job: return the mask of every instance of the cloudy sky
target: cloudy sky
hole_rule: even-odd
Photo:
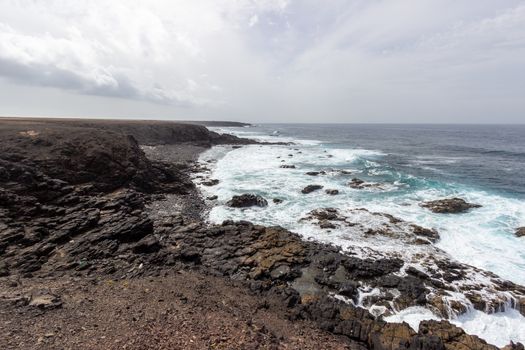
[[[146,0],[0,0],[0,115],[83,116],[172,119],[206,119],[260,122],[491,122],[525,123],[525,1],[510,0]]]

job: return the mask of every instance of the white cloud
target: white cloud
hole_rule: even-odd
[[[313,0],[236,0],[149,1],[127,0],[76,2],[60,0],[6,0],[0,3],[0,77],[19,85],[55,88],[88,96],[108,96],[167,105],[175,112],[220,119],[315,121],[440,121],[447,118],[453,121],[459,116],[489,120],[495,111],[504,109],[513,121],[524,109],[525,72],[525,3],[517,0],[478,0],[475,6],[468,0],[397,0],[393,1],[335,0],[321,4]],[[109,110],[121,114],[121,102],[115,102]],[[152,105],[145,108],[145,113],[159,111]],[[80,113],[83,105],[67,107]]]

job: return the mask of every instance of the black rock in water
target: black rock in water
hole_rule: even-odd
[[[460,198],[446,198],[448,199],[443,199],[425,202],[421,204],[421,206],[429,209],[435,213],[462,213],[467,211],[472,208],[477,208],[481,207],[481,205],[469,203],[464,200]]]
[[[312,192],[323,188],[323,186],[321,185],[308,185],[301,191],[303,194],[307,194]]]
[[[233,196],[231,200],[226,203],[227,206],[239,208],[255,206],[264,207],[268,205],[267,200],[262,197],[258,195],[252,194],[243,194],[239,196]]]

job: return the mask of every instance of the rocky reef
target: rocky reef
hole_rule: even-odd
[[[386,238],[411,248],[411,256],[361,255],[359,249],[347,250],[317,242],[304,240],[298,235],[280,227],[267,227],[245,222],[226,221],[219,225],[209,225],[199,215],[205,205],[189,176],[191,171],[200,171],[203,167],[191,162],[168,162],[146,156],[139,144],[207,147],[220,143],[242,144],[252,142],[209,132],[202,126],[169,124],[169,130],[146,123],[128,126],[117,123],[76,122],[65,125],[22,123],[1,127],[0,137],[0,283],[16,286],[19,279],[52,279],[67,275],[83,279],[111,278],[116,280],[160,276],[187,270],[236,281],[258,298],[268,298],[286,310],[288,320],[313,322],[318,328],[344,338],[349,349],[498,349],[446,321],[426,321],[415,331],[405,323],[386,323],[383,317],[408,306],[426,306],[444,318],[464,312],[467,301],[477,309],[492,312],[513,306],[525,314],[525,289],[483,271],[449,260],[440,250],[417,250],[423,246],[430,246],[440,237],[437,231],[412,224],[391,216],[357,208],[344,213],[332,208],[320,208],[302,219],[328,229],[333,226],[344,225],[355,232],[356,240],[361,235],[371,236],[384,243]],[[46,311],[64,306],[59,290],[29,298],[12,291],[0,294],[0,309],[8,304],[21,310],[32,306]],[[267,204],[266,200],[253,195],[234,199],[233,207]],[[519,343],[507,349],[521,349]],[[465,300],[457,300],[457,294],[465,296]]]

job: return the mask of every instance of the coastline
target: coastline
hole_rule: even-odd
[[[128,125],[119,121],[109,127],[97,128],[95,122],[72,126],[62,121],[42,127],[31,123],[9,128],[1,120],[3,163],[9,180],[1,195],[13,203],[2,208],[10,221],[2,229],[2,252],[7,262],[0,280],[4,291],[0,299],[2,324],[6,325],[5,334],[16,334],[16,324],[6,319],[15,313],[23,325],[29,316],[37,317],[42,328],[49,321],[73,317],[71,310],[83,311],[84,304],[74,304],[74,294],[89,300],[89,291],[111,293],[106,288],[107,281],[129,281],[139,289],[129,288],[130,294],[114,294],[119,298],[136,297],[142,288],[147,288],[147,279],[152,277],[156,290],[175,287],[162,287],[158,276],[184,284],[186,272],[203,283],[200,293],[190,297],[197,306],[207,297],[206,285],[223,283],[222,293],[240,293],[250,304],[260,300],[262,313],[271,313],[271,318],[248,322],[247,307],[226,311],[234,320],[236,311],[254,333],[243,344],[227,343],[231,348],[259,340],[261,347],[284,346],[303,348],[354,348],[395,349],[399,348],[438,349],[459,349],[466,346],[473,349],[497,349],[474,336],[470,336],[446,321],[427,321],[415,333],[407,324],[387,323],[364,310],[333,298],[330,293],[344,289],[351,298],[355,286],[344,284],[360,277],[382,283],[400,264],[396,261],[351,259],[329,245],[304,241],[299,236],[280,228],[268,228],[244,222],[226,222],[221,225],[207,225],[198,215],[203,201],[189,177],[190,172],[203,171],[195,166],[196,155],[215,144],[245,144],[254,142],[208,132],[205,128],[166,122],[152,128],[147,122]],[[407,277],[406,303],[410,304],[423,294],[425,277],[415,274]],[[65,143],[67,152],[41,153],[42,147],[54,147],[54,138],[71,132]],[[43,339],[37,346],[66,346],[68,342],[54,331],[53,336],[40,335]],[[43,225],[27,225],[17,219],[32,217],[36,214],[47,218]],[[89,162],[84,162],[93,147],[76,148],[94,138],[102,153],[89,154]],[[285,334],[279,334],[271,325],[275,318],[287,325]],[[35,188],[41,189],[38,200],[45,203],[35,212],[35,200],[29,198]],[[87,171],[101,155],[108,157],[92,174]],[[143,294],[137,301],[147,308],[152,307],[153,300]],[[78,331],[79,346],[91,347],[81,341],[90,335]],[[53,281],[62,279],[72,283],[49,288]],[[40,337],[26,333],[25,342],[39,341]],[[161,339],[170,346],[183,346],[178,343],[169,343],[170,334]],[[7,347],[16,345],[14,337],[7,337]],[[306,328],[319,336],[306,337]],[[109,141],[113,152],[104,152]],[[236,334],[231,334],[226,341],[234,341]],[[137,326],[143,331],[148,321]],[[19,254],[26,258],[22,261],[16,260]],[[204,343],[186,345],[197,348]],[[70,155],[78,150],[78,158]],[[9,211],[17,205],[17,213]],[[300,324],[300,333],[293,324]],[[307,342],[301,345],[298,336]],[[343,280],[333,280],[337,274]],[[123,135],[130,132],[135,138]],[[34,306],[39,297],[42,303]],[[518,345],[507,349],[521,349]]]

